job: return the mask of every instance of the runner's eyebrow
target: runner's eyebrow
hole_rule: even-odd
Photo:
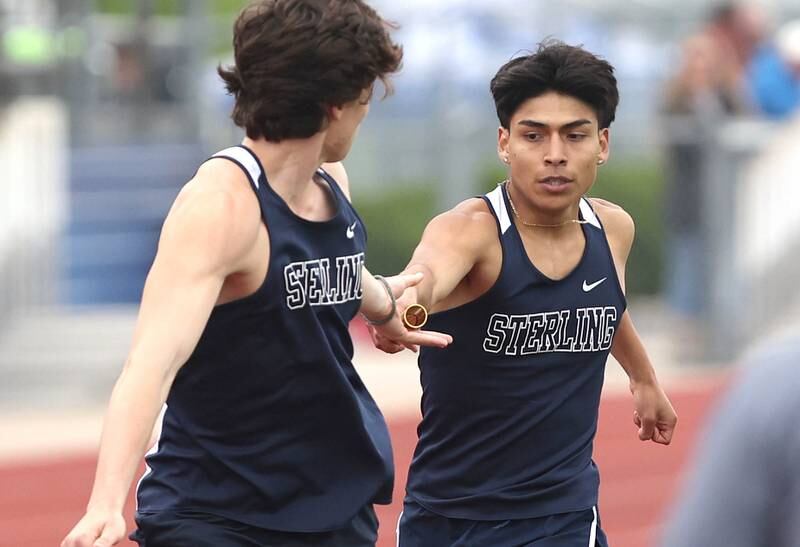
[[[575,129],[587,125],[591,125],[591,121],[587,119],[579,119],[563,125],[561,128],[563,130],[568,130]],[[542,129],[551,127],[550,125],[539,121],[527,119],[524,119],[518,122],[518,124],[523,126]]]

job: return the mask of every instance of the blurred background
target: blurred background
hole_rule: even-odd
[[[374,0],[370,3],[400,27],[395,36],[405,47],[404,68],[394,79],[395,95],[375,103],[347,162],[353,197],[371,235],[367,261],[372,272],[392,274],[403,268],[428,219],[466,197],[486,192],[505,177],[495,152],[497,124],[487,84],[501,64],[549,37],[584,46],[616,66],[622,100],[612,131],[612,156],[591,193],[622,205],[637,221],[637,238],[627,270],[631,311],[682,420],[676,445],[667,449],[640,447],[630,422],[630,402],[617,366],[610,366],[597,447],[607,511],[604,523],[615,545],[638,547],[653,544],[701,430],[704,416],[747,348],[799,324],[800,216],[796,212],[800,188],[794,181],[800,169],[800,6],[795,0],[762,0],[733,5],[699,0],[595,0],[470,2],[466,0]],[[0,0],[0,264],[0,542],[0,546],[55,545],[79,516],[88,497],[103,408],[126,354],[146,272],[153,258],[161,223],[174,197],[205,157],[243,138],[228,118],[232,104],[215,72],[218,65],[232,62],[231,27],[243,0]],[[387,414],[398,446],[399,500],[418,413],[417,373],[411,355],[389,360],[371,350],[356,325],[358,367]],[[392,545],[394,522],[383,522],[382,541]],[[636,519],[624,518],[628,505],[639,508]],[[657,484],[643,499],[641,484]]]

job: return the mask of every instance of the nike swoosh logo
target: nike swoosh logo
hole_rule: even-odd
[[[346,237],[349,239],[353,239],[355,234],[355,228],[358,222],[354,222],[351,226],[348,227],[346,233]]]
[[[588,284],[584,279],[583,286],[583,291],[588,293],[589,292],[600,285],[607,280],[607,276],[591,284]]]

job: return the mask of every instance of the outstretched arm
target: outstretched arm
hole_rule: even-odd
[[[407,329],[401,321],[397,304],[397,299],[401,298],[407,290],[415,286],[422,280],[423,276],[414,274],[401,274],[396,276],[385,278],[388,288],[364,267],[362,271],[362,300],[360,311],[363,317],[370,323],[380,323],[380,329],[396,340],[401,347],[415,348],[420,345],[443,347],[453,341],[451,336],[439,333],[427,331],[414,331]],[[342,162],[324,163],[321,167],[333,177],[347,198],[351,201],[348,176]]]
[[[629,377],[630,389],[634,398],[634,422],[638,428],[638,436],[643,441],[651,440],[660,444],[670,444],[677,421],[677,416],[667,396],[658,382],[655,370],[644,346],[633,324],[630,314],[627,310],[622,317],[614,341],[611,352]],[[625,274],[627,261],[634,238],[635,228],[632,218],[621,208],[609,202],[595,199],[593,204],[605,227],[621,286],[625,291]]]
[[[434,218],[425,229],[420,242],[403,274],[416,274],[422,276],[419,282],[410,287],[398,300],[398,311],[401,313],[412,304],[420,304],[431,311],[438,311],[445,302],[487,256],[488,250],[496,240],[496,222],[482,201],[473,199],[464,202],[453,209]],[[372,329],[373,341],[378,348],[390,353],[394,353],[406,347],[417,350],[384,329]]]
[[[484,255],[491,240],[496,237],[496,226],[490,213],[486,211],[482,201],[468,200],[453,209],[434,218],[427,226],[404,273],[421,273],[425,276],[418,285],[409,292],[412,297],[408,303],[419,303],[431,310],[436,310],[437,306],[450,295],[475,267]]]
[[[492,236],[494,232],[494,219],[479,200],[468,200],[433,219],[425,229],[420,242],[403,274],[422,273],[422,278],[419,282],[409,284],[403,302],[407,305],[411,303],[419,303],[430,309],[438,302],[449,295],[475,264],[479,250],[475,241],[482,235],[474,230],[480,221],[489,222]],[[363,282],[364,296],[361,312],[371,318],[372,306],[380,307],[381,303],[380,295],[381,291],[372,291],[380,287],[366,271]],[[350,183],[345,168],[340,162],[322,164],[322,168],[334,178],[346,196],[350,200]]]
[[[452,342],[452,337],[447,334],[425,330],[412,330],[407,328],[402,321],[400,314],[402,310],[397,304],[398,300],[403,298],[405,292],[412,290],[423,280],[423,273],[399,274],[380,281],[364,268],[362,278],[363,294],[361,312],[368,322],[373,333],[378,329],[397,344],[415,351],[420,346],[445,347]]]

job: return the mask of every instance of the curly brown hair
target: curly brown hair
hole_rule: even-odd
[[[389,31],[396,26],[383,20],[377,12],[361,0],[260,0],[243,9],[234,26],[234,44],[235,65],[228,68],[219,67],[217,71],[236,100],[231,119],[253,139],[262,138],[274,142],[295,138],[307,138],[322,130],[327,119],[327,107],[343,105],[356,99],[379,78],[384,84],[387,94],[392,91],[387,76],[401,68],[402,48],[391,40]]]

